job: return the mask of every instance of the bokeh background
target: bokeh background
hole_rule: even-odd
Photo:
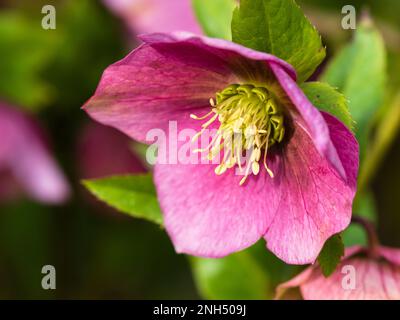
[[[93,178],[121,173],[135,173],[149,170],[140,159],[141,148],[116,131],[94,124],[80,108],[93,93],[104,69],[134,48],[137,42],[121,19],[113,14],[102,1],[88,0],[43,1],[39,0],[2,0],[0,4],[0,100],[34,117],[45,132],[50,150],[64,172],[71,187],[71,195],[65,203],[57,205],[46,205],[30,199],[23,193],[0,199],[0,299],[104,298],[115,299],[191,299],[200,297],[193,279],[189,259],[182,255],[177,255],[164,231],[153,224],[125,216],[99,202],[84,189],[80,181],[84,178]],[[369,10],[384,38],[388,55],[389,89],[391,98],[400,92],[400,0],[341,1],[301,0],[297,1],[321,33],[328,50],[328,59],[352,39],[352,31],[344,30],[340,27],[342,5],[352,4],[361,12],[362,8]],[[400,137],[397,130],[392,130],[386,148],[382,149],[378,170],[371,177],[370,184],[372,192],[370,210],[376,211],[379,234],[382,242],[387,245],[400,247],[400,166]],[[53,4],[57,11],[57,30],[41,29],[42,5]],[[49,264],[55,266],[57,273],[57,290],[46,290],[41,287],[42,267]],[[0,142],[6,138],[0,136]]]

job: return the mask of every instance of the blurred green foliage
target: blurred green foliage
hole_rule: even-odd
[[[261,239],[257,244],[241,252],[233,254],[227,257],[217,259],[191,258],[194,276],[197,286],[202,297],[209,299],[273,299],[275,295],[275,287],[280,283],[288,279],[301,269],[297,266],[291,266],[284,263],[271,253],[266,250],[265,242]]]
[[[2,99],[29,109],[36,110],[43,107],[51,101],[53,92],[50,84],[43,80],[43,72],[49,60],[54,52],[56,39],[53,34],[47,35],[42,28],[38,28],[37,23],[26,18],[20,12],[8,11],[0,12],[0,95]]]
[[[372,21],[368,19],[360,23],[355,33],[355,38],[350,44],[343,48],[329,64],[322,77],[322,80],[337,88],[347,97],[351,114],[355,122],[355,132],[360,145],[361,159],[364,155],[370,138],[369,129],[377,112],[384,102],[386,82],[386,52],[382,37],[373,25]]]
[[[268,274],[261,267],[251,256],[248,252],[240,252],[221,259],[192,258],[193,270],[197,285],[202,296],[208,299],[245,299],[252,300],[256,299],[260,300],[272,297],[269,290],[269,283]]]
[[[235,5],[236,0],[191,0],[197,17],[202,27],[205,34],[211,37],[224,39],[231,40],[231,27],[232,13]]]

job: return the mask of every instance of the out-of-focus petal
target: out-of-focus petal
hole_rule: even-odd
[[[77,153],[81,177],[87,179],[97,178],[114,175],[142,173],[147,171],[143,163],[138,156],[133,153],[132,142],[127,136],[112,128],[101,125],[91,122],[84,127],[79,137],[79,143]]]
[[[380,255],[390,262],[395,265],[400,266],[400,250],[398,249],[388,247],[380,246],[379,251]]]
[[[40,131],[34,122],[30,118],[16,110],[4,104],[0,104],[0,135],[2,139],[0,143],[1,147],[0,162],[1,169],[8,171],[18,182],[25,192],[34,199],[41,202],[53,204],[58,204],[63,202],[68,198],[70,191],[69,186],[62,172],[48,151],[43,141]]]
[[[344,261],[333,275],[327,278],[323,276],[320,272],[315,272],[313,276],[305,283],[301,287],[301,291],[304,299],[309,300],[400,300],[400,267],[396,267],[387,262],[382,262],[366,258],[360,258],[354,257]],[[354,287],[347,287],[345,282],[345,277],[350,275],[341,272],[347,265],[354,269],[354,277],[355,275]]]
[[[157,32],[187,31],[195,33],[201,33],[200,27],[197,21],[191,4],[192,0],[103,0],[117,15],[121,16],[130,29],[135,34]]]
[[[301,298],[308,300],[400,300],[400,267],[397,263],[400,250],[392,248],[383,247],[379,247],[378,254],[382,254],[382,256],[374,257],[368,257],[368,248],[363,248],[359,246],[355,246],[346,249],[346,253],[341,263],[330,277],[325,277],[318,266],[311,266],[294,278],[278,286],[277,291],[277,298],[282,299],[286,299],[286,293],[293,289],[299,289],[301,293]]]

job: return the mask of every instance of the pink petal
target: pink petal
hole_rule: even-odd
[[[159,31],[168,32],[182,30],[197,33],[202,33],[194,14],[191,4],[191,0],[103,0],[114,12],[125,20],[133,33],[140,33],[161,32]]]
[[[337,270],[332,276],[325,278],[321,273],[316,271],[310,279],[305,283],[301,285],[301,291],[304,299],[309,300],[383,300],[400,299],[400,267],[393,266],[386,262],[382,262],[365,258],[359,258],[355,257],[346,260],[341,264]],[[342,286],[342,282],[346,274],[341,272],[344,266],[350,266],[354,267],[356,280],[354,289]]]
[[[147,34],[139,36],[145,43],[154,45],[184,43],[190,44],[198,48],[202,48],[207,51],[207,55],[212,55],[220,58],[224,64],[228,63],[233,71],[243,80],[256,80],[255,77],[259,76],[261,80],[265,80],[266,74],[270,72],[270,67],[272,64],[280,66],[293,80],[296,80],[296,72],[292,66],[286,62],[270,54],[253,50],[238,44],[225,40],[196,35],[189,32],[172,32],[170,33],[159,33]]]
[[[276,206],[270,194],[274,182],[264,170],[255,178],[249,178],[245,186],[238,186],[242,176],[235,174],[235,169],[230,169],[221,176],[217,176],[214,171],[216,165],[208,164],[164,164],[158,163],[155,167],[154,177],[160,204],[164,214],[164,224],[177,252],[206,257],[221,257],[248,247],[258,241],[264,234],[271,219],[269,206]],[[168,145],[166,149],[161,147],[159,153],[159,159],[164,159],[168,154]],[[200,161],[197,155],[193,162]]]
[[[290,280],[286,282],[279,285],[276,290],[276,299],[283,299],[285,300],[288,293],[292,289],[298,289],[309,281],[311,277],[315,277],[316,273],[318,276],[322,275],[318,265],[314,265],[309,267],[299,274]],[[343,260],[365,251],[365,248],[358,246],[353,246],[345,249],[345,254]]]
[[[203,49],[194,47],[189,44],[181,43],[161,51],[147,45],[142,45],[125,58],[106,69],[95,94],[84,107],[91,117],[103,124],[117,128],[133,138],[145,143],[148,131],[155,128],[167,131],[169,121],[177,121],[183,124],[187,121],[191,121],[190,113],[204,114],[210,111],[209,100],[218,91],[235,81],[231,72],[227,65],[214,56],[209,56]]]
[[[343,259],[346,259],[351,257],[357,254],[365,253],[365,251],[366,249],[361,246],[357,245],[353,246],[350,247],[346,248],[345,249],[345,253]]]
[[[357,141],[355,137],[349,129],[340,121],[330,114],[325,112],[321,112],[322,115],[325,121],[328,126],[329,132],[329,136],[333,144],[333,147],[338,155],[339,160],[343,168],[346,176],[347,177],[346,182],[355,192],[357,187],[357,180],[359,165],[359,146]]]
[[[307,268],[306,270],[291,280],[278,286],[277,293],[278,298],[283,296],[288,289],[300,288],[303,298],[307,300],[377,300],[400,299],[400,267],[397,263],[393,264],[391,260],[397,261],[400,250],[394,248],[380,247],[379,251],[391,257],[386,261],[379,258],[375,259],[367,257],[367,249],[359,246],[355,246],[346,249],[346,253],[341,264],[338,267],[334,274],[327,278],[323,276],[319,267],[315,266]],[[354,270],[355,280],[354,287],[350,287],[348,280]]]
[[[293,135],[284,152],[283,160],[275,173],[275,188],[269,191],[269,196],[264,200],[268,202],[270,197],[279,198],[278,206],[270,209],[275,211],[273,220],[269,226],[265,236],[268,248],[284,261],[291,264],[305,264],[314,262],[327,239],[333,235],[340,232],[346,228],[350,222],[352,210],[352,203],[355,193],[355,178],[359,165],[350,160],[357,156],[358,146],[353,136],[348,134],[348,129],[332,116],[324,115],[328,121],[328,127],[332,132],[334,142],[340,144],[339,158],[343,163],[349,177],[349,183],[345,182],[331,166],[327,159],[319,153],[309,135],[300,127],[296,127]]]
[[[168,34],[155,34],[143,36],[145,44],[135,50],[125,58],[106,69],[94,96],[88,101],[84,107],[91,117],[103,124],[115,127],[135,139],[146,143],[146,135],[149,130],[156,128],[166,131],[168,127],[168,121],[177,121],[182,124],[190,120],[190,113],[206,114],[210,110],[209,99],[214,98],[216,93],[233,83],[255,81],[271,82],[273,77],[269,69],[269,63],[273,62],[280,65],[295,79],[295,73],[292,67],[288,64],[271,55],[255,51],[227,41],[198,36],[183,32]]]
[[[3,139],[0,144],[0,169],[7,170],[33,199],[46,203],[58,204],[66,200],[70,192],[69,187],[62,172],[54,160],[50,155],[41,138],[41,134],[33,121],[18,111],[3,104],[0,104],[0,135]]]
[[[305,128],[320,154],[327,158],[328,160],[343,178],[347,179],[345,170],[332,140],[333,140],[329,133],[329,129],[322,115],[311,103],[296,83],[279,64],[271,63],[270,65],[277,79],[289,98],[291,100],[300,116],[300,119],[295,120],[299,122],[304,122]],[[292,114],[296,117],[296,112]]]
[[[84,107],[92,117],[100,122],[117,128],[138,140],[146,142],[146,132],[155,128],[168,132],[169,121],[176,120],[179,128],[199,128],[199,122],[190,119],[191,112],[201,115],[209,112],[208,100],[229,84],[236,83],[261,82],[277,86],[271,67],[295,107],[295,121],[298,125],[284,155],[272,157],[270,166],[277,176],[273,180],[263,172],[259,177],[250,179],[245,187],[240,187],[232,170],[221,177],[214,176],[213,166],[180,164],[160,165],[156,167],[155,177],[161,205],[164,210],[167,229],[178,251],[204,256],[222,256],[249,246],[265,233],[269,248],[278,256],[288,263],[305,264],[315,260],[324,243],[330,236],[343,230],[349,223],[358,167],[358,145],[352,134],[334,117],[321,114],[305,97],[294,81],[296,77],[293,67],[273,56],[252,50],[227,41],[196,36],[182,32],[170,34],[154,34],[141,37],[145,44],[125,58],[107,69],[93,98]]]
[[[390,262],[395,265],[400,266],[400,250],[396,248],[392,248],[381,246],[380,245],[379,251],[380,255]]]

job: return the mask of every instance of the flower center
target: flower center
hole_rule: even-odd
[[[207,153],[208,159],[212,160],[224,150],[223,158],[220,164],[216,167],[215,172],[218,176],[237,164],[244,176],[240,182],[240,186],[245,182],[248,176],[252,173],[256,176],[260,171],[260,162],[262,157],[263,164],[269,175],[273,178],[275,174],[268,168],[267,161],[267,154],[270,147],[281,142],[285,136],[284,115],[281,108],[276,102],[271,93],[264,87],[258,87],[249,84],[243,85],[233,84],[216,94],[216,101],[210,98],[210,103],[212,108],[211,112],[204,116],[200,117],[192,114],[191,118],[198,120],[208,120],[202,125],[202,129],[193,137],[193,141],[199,138],[209,126],[217,120],[220,124],[219,128],[207,148],[195,150],[195,152]],[[243,163],[243,154],[246,154],[245,163]]]

